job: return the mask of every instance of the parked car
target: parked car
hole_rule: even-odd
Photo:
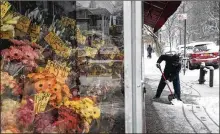
[[[193,52],[193,49],[194,45],[192,44],[186,44],[186,53],[186,57],[189,57],[187,55],[188,55]],[[178,53],[183,57],[184,55],[184,45],[179,45],[177,48]]]
[[[208,66],[213,66],[216,70],[219,66],[219,49],[217,45],[215,43],[211,42],[196,42],[198,43],[194,43],[193,52],[188,55],[189,61],[189,69],[191,70],[197,68],[199,68],[202,62],[206,62],[204,63]]]

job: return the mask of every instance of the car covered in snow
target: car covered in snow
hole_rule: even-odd
[[[193,43],[193,52],[188,55],[189,61],[189,69],[192,69],[199,68],[202,62],[203,62],[207,65],[205,66],[213,66],[214,68],[218,68],[219,66],[219,49],[217,45],[215,43],[211,42],[196,42],[198,43]]]

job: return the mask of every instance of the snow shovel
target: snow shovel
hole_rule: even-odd
[[[162,74],[163,78],[164,78],[165,82],[167,85],[169,89],[170,93],[168,96],[168,99],[171,103],[172,99],[175,99],[175,97],[169,85],[166,81],[167,80],[163,72],[162,71],[161,67],[159,65],[159,69]]]

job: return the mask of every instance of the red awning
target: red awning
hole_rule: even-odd
[[[175,12],[180,5],[181,3],[181,1],[144,1],[144,23],[149,26],[153,28],[154,28],[154,33],[158,31],[165,23],[170,16]]]

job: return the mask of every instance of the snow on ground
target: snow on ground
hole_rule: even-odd
[[[209,73],[207,73],[205,77],[206,81],[205,84],[200,85],[199,83],[198,85],[199,74],[199,70],[187,70],[185,77],[182,72],[180,76],[181,77],[182,89],[184,94],[184,91],[188,91],[191,90],[192,92],[191,94],[200,96],[194,100],[198,105],[202,105],[207,111],[210,116],[219,124],[219,69],[215,69],[217,70],[214,70],[214,83],[213,87],[209,87]],[[186,88],[188,86],[189,87],[188,89]],[[187,86],[185,87],[182,86]]]
[[[219,69],[216,69],[214,73],[214,86],[209,88],[209,73],[206,74],[206,82],[202,85],[198,84],[199,70],[187,70],[185,76],[182,71],[180,74],[182,98],[184,104],[177,103],[174,105],[169,105],[162,103],[167,101],[167,96],[169,93],[167,86],[165,88],[161,96],[161,102],[153,102],[156,109],[161,118],[167,133],[179,133],[177,132],[186,133],[218,133],[219,131]],[[155,54],[152,54],[152,59],[148,59],[145,55],[145,77],[147,80],[147,82],[155,93],[161,77],[160,71],[156,67],[156,62],[158,58]],[[165,63],[163,61],[160,67],[164,68]],[[173,89],[172,83],[169,83],[172,89]]]

